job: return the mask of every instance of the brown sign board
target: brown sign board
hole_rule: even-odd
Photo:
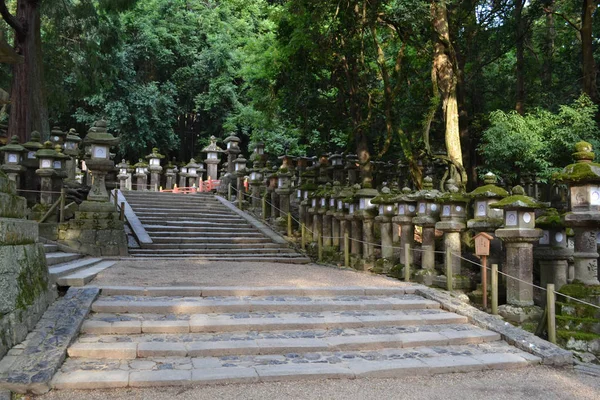
[[[493,238],[490,234],[484,232],[480,232],[474,237],[475,247],[475,255],[480,256],[489,256],[490,248],[490,243]]]

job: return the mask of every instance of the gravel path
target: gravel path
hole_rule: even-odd
[[[191,260],[131,260],[121,261],[99,274],[90,284],[101,286],[256,286],[284,286],[307,287],[347,286],[404,286],[402,282],[390,278],[371,275],[367,273],[311,264],[254,263],[244,262],[220,262],[189,259]]]
[[[419,377],[396,379],[324,380],[318,381],[280,382],[254,384],[176,388],[127,389],[84,391],[55,391],[40,397],[40,400],[97,400],[104,399],[119,400],[126,399],[147,400],[170,399],[184,400],[245,399],[260,400],[264,399],[277,400],[315,399],[340,400],[384,399],[477,400],[515,399],[542,400],[564,399],[575,400],[583,399],[596,400],[600,397],[600,378],[582,375],[565,370],[540,366],[512,371],[497,371],[451,374],[439,375],[431,377]]]

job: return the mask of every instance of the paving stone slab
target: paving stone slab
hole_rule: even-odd
[[[271,381],[298,380],[331,379],[339,379],[344,378],[351,379],[355,378],[355,374],[346,366],[326,364],[296,364],[292,365],[258,366],[254,368],[258,374],[260,380],[264,382]]]
[[[498,316],[491,315],[477,309],[453,297],[447,293],[422,286],[417,288],[416,293],[426,298],[440,303],[444,309],[469,318],[470,323],[480,327],[500,334],[503,340],[512,345],[541,359],[543,364],[562,366],[572,365],[573,361],[573,357],[572,353],[519,328],[515,327]]]
[[[196,369],[192,370],[191,383],[194,384],[207,384],[252,383],[259,381],[259,376],[257,372],[254,368],[221,368],[209,369],[203,368],[201,369]]]
[[[172,386],[187,385],[191,384],[192,371],[174,370],[161,370],[159,371],[147,371],[131,372],[129,378],[129,387],[141,387]]]
[[[117,371],[91,371],[81,370],[68,373],[57,373],[52,382],[53,389],[99,389],[120,388],[127,387],[129,383],[129,372],[116,370]]]
[[[20,393],[32,392],[36,394],[42,394],[50,390],[50,382],[54,374],[60,367],[66,356],[68,347],[76,336],[85,318],[90,311],[92,302],[99,296],[99,289],[89,288],[80,289],[70,288],[65,295],[50,306],[31,333],[27,336],[25,345],[20,356],[0,378],[0,388],[4,388]]]

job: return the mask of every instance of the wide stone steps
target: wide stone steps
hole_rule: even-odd
[[[177,218],[182,219],[193,218],[197,220],[212,219],[230,219],[244,221],[236,214],[231,214],[219,212],[201,211],[183,212],[179,211],[165,212],[157,210],[147,211],[138,211],[136,208],[136,214],[140,219],[149,218],[156,218],[173,219]]]
[[[297,253],[292,249],[283,247],[277,248],[228,248],[219,247],[211,248],[187,248],[177,245],[170,244],[168,248],[161,249],[154,246],[142,249],[136,249],[129,252],[132,254],[171,254],[175,248],[176,249],[181,250],[180,254],[194,254],[212,256],[230,255],[267,254],[275,255],[284,254],[291,254],[297,257]]]
[[[191,243],[273,243],[270,239],[263,236],[251,237],[246,237],[242,236],[238,237],[203,237],[199,238],[193,237],[171,237],[151,236],[154,243],[160,244],[161,243],[172,243],[176,244]]]
[[[296,255],[292,256],[285,253],[269,254],[261,254],[254,256],[242,256],[212,255],[209,257],[205,255],[192,254],[181,252],[166,254],[142,254],[130,251],[130,254],[137,259],[150,260],[171,260],[179,258],[194,259],[208,261],[231,262],[252,262],[275,263],[298,264],[307,264],[311,262],[309,258]]]
[[[158,255],[162,250],[171,251],[176,249],[187,250],[212,250],[210,249],[219,250],[238,250],[243,252],[247,252],[256,249],[285,249],[290,250],[285,244],[269,243],[210,243],[174,244],[176,243],[160,244],[155,243],[151,244],[144,244],[144,248],[140,250],[147,250],[154,249]],[[131,249],[130,253],[135,250]]]
[[[256,231],[249,223],[244,227],[235,227],[223,226],[220,224],[211,224],[206,226],[196,226],[198,227],[190,226],[162,225],[149,225],[145,226],[146,231],[150,233],[159,232],[184,233],[227,233],[239,235],[249,233],[255,233]]]
[[[211,238],[209,237],[220,238],[218,237],[228,238],[232,236],[236,232],[206,232],[202,231],[198,232],[183,232],[171,231],[167,232],[163,231],[148,231],[151,237],[170,237],[179,238],[183,237],[188,238]],[[243,233],[244,237],[264,237],[260,232],[256,231],[248,231]]]
[[[99,273],[112,266],[116,264],[116,261],[102,261],[92,265],[88,267],[69,274],[61,277],[56,280],[57,284],[61,286],[65,286],[82,287],[93,280]]]
[[[54,253],[58,251],[58,245],[54,244],[43,244],[44,248],[45,254]]]
[[[80,258],[71,261],[49,267],[49,271],[50,275],[55,280],[60,278],[74,273],[80,270],[91,267],[103,260],[101,258],[87,257],[80,255]]]
[[[414,294],[414,287],[316,287],[312,288],[290,287],[104,287],[100,298],[92,305],[93,312],[83,324],[80,336],[68,349],[69,357],[52,381],[55,389],[89,389],[98,388],[188,385],[283,380],[376,377],[394,377],[526,367],[541,360],[501,341],[499,334],[470,325],[465,317],[441,310],[439,304]]]

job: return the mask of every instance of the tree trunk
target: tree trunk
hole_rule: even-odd
[[[451,177],[459,183],[466,185],[466,175],[464,172],[460,136],[457,97],[457,77],[455,71],[455,57],[450,40],[448,18],[446,6],[443,0],[438,2],[434,0],[431,4],[431,12],[433,19],[433,25],[436,36],[434,48],[434,55],[433,66],[436,76],[437,82],[442,98],[442,103],[445,122],[445,139],[448,156],[452,163],[451,172]]]
[[[31,132],[35,130],[41,133],[43,141],[48,138],[50,132],[47,107],[43,82],[43,69],[41,45],[39,0],[18,0],[16,17],[22,25],[22,29],[15,31],[15,50],[24,57],[24,63],[14,65],[11,89],[11,106],[8,131],[10,136],[17,135],[21,142],[27,141]]]
[[[547,10],[545,20],[546,29],[545,38],[543,49],[544,58],[542,74],[542,85],[547,94],[552,94],[553,68],[553,60],[555,43],[556,33],[554,15],[552,12],[554,8],[554,1],[551,1],[547,7]]]
[[[524,51],[525,33],[525,23],[522,16],[522,12],[525,4],[525,0],[516,0],[515,3],[516,38],[516,104],[515,109],[520,115],[524,115],[525,91]]]
[[[593,49],[593,39],[592,35],[593,23],[593,13],[596,6],[596,0],[583,0],[582,9],[582,23],[580,32],[581,34],[582,47],[583,91],[596,103],[598,103],[598,93],[596,83],[596,70]]]

